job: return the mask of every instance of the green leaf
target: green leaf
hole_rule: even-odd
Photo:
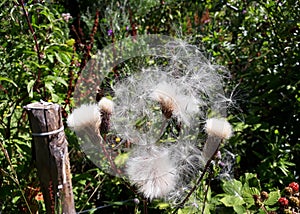
[[[268,198],[264,203],[264,204],[269,206],[272,205],[276,204],[281,195],[280,196],[280,191],[278,190],[274,191],[273,191],[269,193],[269,197]]]
[[[58,82],[64,85],[64,86],[68,86],[67,82],[61,77],[50,75],[49,75],[44,78],[45,82],[51,82],[53,83]]]
[[[66,53],[62,53],[64,52],[60,53],[62,59],[65,63],[66,64],[70,64],[71,60],[71,57]]]
[[[228,181],[227,181],[223,183],[223,188],[224,192],[230,195],[241,195],[242,191],[242,183],[239,181],[235,179],[232,180]]]
[[[19,200],[21,196],[17,196],[15,197],[14,197],[12,201],[14,205],[15,204],[16,204],[18,200]]]
[[[51,92],[49,93],[53,93],[54,92],[53,83],[51,82],[45,82],[45,87]]]
[[[178,210],[178,214],[190,214],[191,212],[190,208],[183,208]]]
[[[72,47],[75,43],[75,39],[70,39],[66,41],[66,43],[67,45]]]
[[[18,87],[16,83],[12,80],[8,78],[4,77],[1,77],[0,75],[0,81],[6,81],[11,83],[12,84],[16,87]]]
[[[244,188],[256,187],[260,188],[260,182],[257,178],[257,175],[252,173],[245,173],[245,175],[240,177],[240,181],[244,184]],[[254,192],[253,194],[259,194]]]
[[[227,207],[231,207],[239,205],[243,205],[245,203],[242,197],[238,196],[227,195],[221,199],[219,200]]]
[[[62,60],[61,55],[56,52],[54,52],[55,55],[57,60],[59,61],[57,62],[61,62],[60,63],[65,65],[64,61]]]
[[[49,54],[50,55],[47,55],[48,60],[52,63],[54,63],[54,56]]]
[[[31,149],[30,145],[26,142],[22,140],[17,139],[14,139],[11,141],[15,144],[17,149],[20,154],[23,153],[30,154],[31,150]]]
[[[247,213],[247,212],[246,208],[240,205],[237,205],[233,207],[233,208],[235,212],[235,213],[242,214]]]
[[[162,203],[158,203],[156,206],[156,208],[161,209],[166,209],[170,207],[169,203],[160,202]]]
[[[0,7],[2,7],[2,5],[3,5],[9,0],[5,0],[0,3]]]
[[[247,207],[251,207],[253,204],[254,206],[254,202],[253,195],[257,194],[255,195],[259,194],[259,191],[255,188],[252,189],[256,189],[258,191],[251,191],[252,188],[251,187],[250,189],[247,190],[249,191],[244,191],[243,196],[242,194],[243,199],[247,205]]]
[[[53,93],[51,93],[51,102],[58,103],[60,98],[59,96]]]
[[[33,88],[35,81],[36,80],[30,80],[28,84],[27,85],[27,90],[30,98],[33,98]]]

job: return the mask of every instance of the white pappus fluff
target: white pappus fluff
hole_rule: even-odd
[[[223,101],[224,93],[223,88],[224,84],[222,79],[227,72],[225,68],[211,64],[196,46],[175,41],[162,46],[167,49],[165,58],[170,60],[168,64],[152,66],[141,70],[137,65],[136,72],[132,70],[130,76],[117,82],[113,87],[114,93],[114,109],[110,119],[112,131],[118,134],[121,138],[130,142],[132,146],[129,151],[129,158],[126,163],[125,171],[131,184],[135,185],[142,194],[151,200],[155,198],[162,198],[179,201],[191,188],[192,182],[199,174],[218,147],[222,139],[227,139],[231,137],[232,133],[231,125],[223,118],[206,118],[207,112],[214,112],[218,115],[224,115],[227,106]],[[205,131],[209,136],[203,150],[199,149],[202,136],[198,134]],[[206,120],[205,130],[200,128],[203,120]],[[159,142],[159,144],[149,145],[149,141],[153,143]],[[100,111],[104,108],[99,104]]]
[[[98,103],[98,104],[100,111],[103,111],[109,114],[112,114],[114,108],[114,104],[113,101],[112,101],[109,99],[105,97],[103,97]]]
[[[151,200],[154,198],[162,198],[164,197],[175,188],[177,180],[177,172],[172,160],[170,159],[169,150],[152,146],[149,149],[149,147],[143,152],[130,158],[127,163],[127,173],[130,181],[138,187],[140,192],[144,194],[144,196]]]
[[[76,131],[83,129],[85,127],[93,127],[97,128],[101,122],[100,114],[99,109],[97,104],[83,104],[78,108],[74,109],[74,111],[68,116],[67,121],[68,126],[73,130]]]
[[[211,118],[206,120],[205,130],[208,135],[215,136],[224,139],[229,139],[232,135],[233,134],[232,127],[228,121],[224,118]]]

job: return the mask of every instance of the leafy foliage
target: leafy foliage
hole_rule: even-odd
[[[241,180],[232,179],[234,180],[224,181],[222,187],[225,193],[217,195],[217,197],[221,197],[220,201],[227,207],[232,207],[236,213],[246,213],[250,211],[254,212],[258,208],[262,207],[270,211],[269,206],[272,206],[276,204],[280,196],[280,192],[277,190],[273,191],[268,194],[267,198],[262,201],[258,201],[260,197],[262,190],[261,192],[260,182],[257,178],[255,174],[245,173],[246,174],[239,179]]]
[[[25,111],[21,108],[31,102],[42,100],[59,103],[64,109],[64,118],[71,111],[73,90],[81,70],[96,51],[115,41],[126,37],[150,33],[157,33],[183,37],[191,43],[197,44],[207,51],[208,57],[217,63],[228,66],[231,72],[232,78],[228,80],[228,88],[235,89],[227,103],[232,109],[228,116],[235,127],[235,135],[225,147],[236,155],[235,174],[236,179],[224,181],[222,187],[208,188],[206,199],[203,192],[204,188],[199,187],[198,196],[191,198],[186,207],[180,209],[180,213],[197,212],[202,209],[204,200],[206,213],[215,208],[234,210],[239,213],[257,209],[253,195],[259,195],[262,189],[270,188],[269,198],[262,204],[268,208],[275,206],[275,200],[278,196],[278,187],[300,178],[299,159],[300,155],[299,138],[299,115],[300,111],[299,70],[299,26],[300,6],[298,1],[168,1],[156,1],[150,0],[138,1],[130,0],[125,3],[118,1],[56,1],[21,1],[1,1],[0,26],[0,111],[2,116],[0,120],[0,189],[0,211],[4,213],[35,212],[43,205],[34,199],[40,190],[31,155],[31,137]],[[129,202],[110,204],[102,201],[117,202],[138,197],[123,181],[107,176],[86,159],[80,151],[75,135],[66,130],[69,141],[76,209],[81,210],[89,209],[108,204],[113,205],[108,212],[112,213],[118,211],[126,212],[130,210],[137,213],[142,209],[142,205]],[[170,212],[171,207],[159,201],[151,203],[149,212]],[[133,71],[132,64],[128,63],[122,68],[117,67],[109,81],[113,81],[118,69]],[[72,18],[67,19],[62,13],[70,12]]]
[[[69,31],[67,23],[61,16],[57,10],[38,3],[34,4],[24,5],[21,0],[19,3],[6,1],[2,4],[1,11],[1,33],[5,36],[1,36],[0,41],[1,46],[0,51],[3,56],[0,60],[1,100],[0,110],[2,116],[0,120],[0,141],[2,149],[1,162],[1,166],[3,177],[1,180],[1,187],[3,190],[0,195],[1,201],[0,205],[3,212],[12,212],[18,207],[14,205],[18,204],[20,210],[29,212],[38,209],[37,204],[34,198],[39,191],[38,182],[32,174],[32,165],[31,150],[31,137],[28,132],[29,128],[25,112],[22,107],[30,102],[37,101],[41,99],[55,102],[65,105],[66,94],[69,84],[74,84],[69,78],[69,74],[78,70],[74,65],[77,55],[73,50],[73,46],[68,45],[69,37]]]

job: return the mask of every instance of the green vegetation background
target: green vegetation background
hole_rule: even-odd
[[[235,155],[234,174],[238,186],[246,185],[248,180],[254,179],[257,183],[253,184],[259,191],[263,189],[270,191],[281,189],[288,183],[299,179],[300,169],[300,125],[299,121],[300,103],[300,32],[300,1],[283,0],[237,1],[229,0],[193,1],[159,1],[151,0],[105,1],[37,0],[29,1],[5,0],[0,3],[0,110],[1,114],[0,121],[0,213],[30,213],[42,208],[42,203],[36,201],[35,197],[39,191],[39,183],[31,154],[31,138],[27,115],[22,107],[30,103],[41,99],[59,103],[63,108],[63,115],[65,119],[73,106],[72,93],[81,71],[89,59],[98,49],[129,36],[149,34],[163,34],[180,38],[198,46],[207,52],[206,56],[216,63],[228,67],[232,76],[228,81],[228,96],[233,100],[228,117],[235,129],[235,134],[225,148]],[[72,132],[66,130],[68,138],[73,180],[76,210],[81,211],[108,204],[114,205],[101,211],[101,213],[138,213],[143,209],[142,204],[119,202],[137,197],[118,179],[105,174],[88,160],[80,150],[76,137]],[[210,191],[211,199],[207,199],[208,203],[206,210],[233,206],[218,198],[218,194],[230,194],[227,183],[222,186],[220,181]],[[149,213],[168,213],[173,208],[158,201],[149,204]],[[197,204],[189,203],[179,212],[186,213],[198,213],[203,190],[199,187]],[[241,208],[256,212],[253,206],[254,202],[249,201],[239,202],[242,206],[233,208],[236,212]]]

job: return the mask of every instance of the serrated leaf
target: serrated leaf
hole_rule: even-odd
[[[258,179],[256,174],[250,173],[245,173],[245,175],[240,177],[240,181],[243,183],[243,187],[246,188],[250,189],[250,190],[247,191],[254,191],[253,194],[259,194],[260,190],[259,192],[260,186],[260,182],[259,179]],[[257,189],[252,189],[250,188],[255,188],[253,187],[258,187],[259,189],[255,190]]]
[[[243,199],[247,205],[247,207],[252,207],[250,206],[254,205],[254,203],[253,194],[252,194],[249,192],[244,192],[242,198],[243,196]]]
[[[235,212],[235,213],[242,214],[247,213],[247,212],[246,208],[240,205],[237,205],[233,207],[233,208]]]
[[[259,195],[260,193],[260,192],[257,188],[253,187],[246,187],[248,188],[244,188],[243,194],[242,196],[244,200],[247,205],[247,208],[250,208],[253,204],[254,206],[255,202],[253,198],[253,195]]]
[[[276,204],[279,198],[281,197],[280,192],[278,189],[277,191],[273,191],[268,194],[269,195],[268,199],[264,202],[264,204],[269,206],[272,205]]]
[[[232,180],[228,181],[227,181],[223,183],[223,188],[224,192],[230,195],[241,195],[242,193],[242,183],[239,181],[235,179]]]
[[[231,207],[239,205],[243,205],[245,203],[242,197],[238,196],[227,195],[221,199],[219,200],[227,207]]]

